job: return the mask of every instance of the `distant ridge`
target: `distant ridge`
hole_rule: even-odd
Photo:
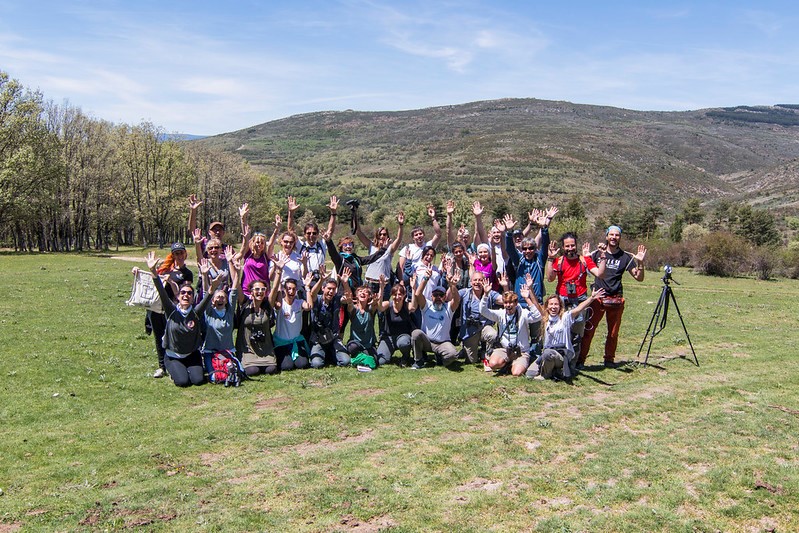
[[[259,169],[279,179],[346,189],[380,183],[420,189],[420,194],[431,194],[442,189],[468,190],[475,196],[519,191],[527,201],[558,202],[580,191],[601,209],[609,209],[622,202],[634,205],[652,201],[669,210],[692,196],[708,201],[725,196],[793,211],[799,200],[798,179],[787,179],[786,188],[771,182],[795,176],[799,154],[799,104],[718,108],[678,112],[636,111],[611,107],[532,99],[504,99],[397,112],[328,111],[302,114],[195,141],[239,154]]]

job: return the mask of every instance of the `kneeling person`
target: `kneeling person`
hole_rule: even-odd
[[[536,304],[532,299],[529,287],[525,285],[521,288],[521,292],[528,305],[527,310],[518,305],[518,295],[512,290],[505,291],[503,295],[503,310],[490,310],[490,303],[488,294],[490,286],[488,281],[484,281],[484,296],[480,302],[480,313],[487,318],[495,322],[499,328],[497,336],[498,343],[491,353],[488,359],[488,365],[494,370],[500,370],[510,363],[512,375],[519,376],[523,375],[529,366],[530,350],[530,324],[541,321],[541,314]]]
[[[454,313],[460,303],[460,296],[456,288],[457,278],[450,279],[449,288],[445,290],[442,286],[435,286],[432,291],[431,300],[427,300],[424,295],[424,291],[432,273],[432,269],[428,268],[423,274],[414,294],[414,298],[409,306],[409,311],[414,312],[418,306],[421,311],[421,328],[412,332],[412,342],[414,358],[414,363],[411,368],[416,369],[422,368],[425,362],[426,352],[432,352],[436,355],[437,361],[443,365],[448,366],[457,359],[458,351],[452,342],[449,334]]]

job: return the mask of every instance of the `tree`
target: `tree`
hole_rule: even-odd
[[[696,224],[701,224],[705,216],[705,214],[701,206],[701,201],[697,198],[691,198],[685,202],[682,211],[682,220],[685,225]]]

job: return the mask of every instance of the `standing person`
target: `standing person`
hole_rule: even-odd
[[[197,227],[194,234],[196,256],[198,261],[204,257],[210,262],[210,268],[208,274],[212,280],[223,274],[221,289],[225,290],[229,289],[228,281],[230,272],[223,244],[221,240],[214,238],[207,240],[205,247],[205,257],[201,248],[202,237],[201,232]],[[198,290],[200,299],[203,295],[202,288],[202,284],[198,282]]]
[[[399,248],[402,240],[404,230],[405,216],[404,212],[401,211],[397,213],[396,219],[398,224],[398,229],[396,237],[393,241],[389,241],[390,237],[388,231],[385,227],[381,227],[377,230],[376,239],[369,247],[370,256],[382,250],[383,252],[376,260],[368,264],[364,274],[364,280],[374,292],[378,289],[381,274],[388,280],[392,280],[392,262],[393,256]],[[386,300],[389,294],[385,293],[380,297]]]
[[[165,352],[165,367],[176,386],[200,385],[205,382],[202,357],[199,349],[202,343],[201,328],[202,320],[201,316],[210,301],[211,295],[221,284],[222,276],[217,277],[211,284],[211,289],[197,306],[193,305],[194,299],[194,290],[190,283],[185,282],[179,286],[177,305],[171,300],[162,283],[157,270],[158,260],[154,252],[149,252],[146,258],[148,267],[153,276],[153,281],[163,304],[166,323],[163,345]]]
[[[281,263],[281,275],[284,280],[289,279],[297,280],[302,279],[307,271],[308,253],[299,254],[295,248],[297,239],[296,235],[290,231],[286,231],[281,235],[280,240],[281,249],[277,255]],[[272,269],[277,268],[274,263]]]
[[[268,242],[264,233],[254,232],[250,238],[250,225],[245,225],[242,244],[239,254],[243,259],[242,288],[245,295],[249,296],[249,284],[256,279],[266,283],[269,290],[271,263],[269,259],[273,254],[274,245],[282,223],[280,216],[276,214],[274,228]]]
[[[199,245],[200,252],[197,256],[198,261],[202,257],[208,257],[205,253],[207,240],[216,239],[223,243],[226,232],[224,223],[218,221],[214,221],[209,224],[208,232],[208,236],[203,236],[201,230],[198,237],[196,237],[197,223],[197,210],[203,204],[203,200],[199,200],[195,194],[189,195],[189,209],[190,207],[188,222],[187,226],[189,235],[195,236],[195,243]],[[246,215],[248,211],[248,206],[245,202],[239,210],[241,221],[242,232],[245,225]],[[199,243],[196,242],[199,237]]]
[[[545,294],[544,280],[550,240],[548,227],[551,220],[546,214],[536,215],[536,209],[530,213],[530,220],[528,227],[535,223],[539,225],[539,234],[536,239],[526,235],[517,243],[516,232],[510,232],[517,223],[511,215],[506,215],[504,221],[506,229],[506,249],[508,256],[508,264],[515,273],[514,290],[520,298],[519,305],[528,307],[521,295],[521,288],[526,285],[526,275],[530,274],[533,280],[533,290],[536,298],[541,304]],[[557,208],[550,209],[557,213]]]
[[[234,318],[236,313],[240,288],[241,266],[240,259],[234,258],[229,261],[231,276],[229,295],[222,289],[214,290],[211,299],[211,304],[204,309],[204,338],[203,345],[201,350],[206,371],[213,382],[213,374],[212,359],[217,352],[227,353],[239,363],[233,338]],[[208,259],[200,259],[199,267],[203,282],[204,292],[210,292],[211,283],[208,274],[210,266]]]
[[[411,334],[414,328],[413,317],[408,308],[407,291],[404,285],[397,283],[391,289],[389,301],[383,301],[380,305],[380,310],[383,314],[384,325],[378,348],[378,358],[389,362],[393,353],[399,350],[401,354],[400,365],[407,366],[411,364],[410,355],[412,343]]]
[[[574,322],[591,303],[604,295],[604,289],[594,289],[591,295],[570,310],[565,309],[558,295],[550,295],[545,299],[543,308],[544,320],[544,337],[542,354],[531,364],[526,373],[526,377],[533,379],[541,380],[557,376],[567,379],[571,379],[577,371],[576,366],[577,359],[571,333]]]
[[[459,293],[461,298],[461,320],[459,334],[464,352],[468,363],[477,363],[481,361],[480,348],[482,342],[489,347],[496,339],[497,333],[493,320],[480,313],[480,302],[485,295],[484,275],[479,272],[473,272],[471,278],[471,287],[460,289]],[[488,296],[491,307],[503,304],[502,295],[490,289]]]
[[[557,280],[556,292],[561,298],[563,306],[567,310],[572,309],[588,298],[587,279],[587,274],[591,273],[595,278],[602,278],[606,269],[604,252],[600,252],[596,263],[590,255],[590,246],[587,242],[583,244],[582,255],[577,251],[577,236],[572,232],[566,232],[560,240],[564,253],[563,257],[557,257],[561,250],[555,242],[550,243],[546,268],[546,275],[549,282]],[[585,327],[584,315],[581,315],[574,323],[572,327],[573,340],[577,353],[580,351],[579,347]]]
[[[437,362],[447,367],[457,359],[458,352],[450,338],[450,332],[453,316],[460,303],[460,296],[456,288],[456,280],[452,279],[447,290],[440,286],[433,287],[431,299],[426,299],[424,295],[425,288],[432,274],[432,268],[422,274],[409,307],[409,311],[414,312],[418,307],[421,311],[421,320],[420,329],[412,331],[412,342],[414,357],[413,369],[422,369],[425,364],[426,352],[434,352]]]
[[[321,265],[324,265],[327,257],[328,250],[325,242],[319,239],[320,235],[319,225],[316,222],[312,221],[305,224],[303,231],[304,238],[297,239],[295,243],[295,250],[300,256],[307,252],[308,258],[307,267],[307,271],[313,273],[313,282],[319,280],[319,269]],[[326,232],[332,236],[334,234],[337,215],[338,201],[336,195],[330,197],[330,201],[327,207],[330,209],[330,215]],[[287,200],[288,212],[287,221],[288,231],[295,232],[295,213],[299,206],[294,196],[288,196]]]
[[[615,357],[620,327],[625,304],[623,293],[622,279],[625,272],[629,272],[635,281],[642,282],[645,274],[644,261],[647,250],[644,245],[639,245],[635,255],[625,251],[619,247],[622,232],[619,226],[611,225],[606,232],[606,243],[599,246],[591,255],[595,262],[599,260],[600,254],[604,251],[606,259],[606,264],[604,277],[595,279],[593,287],[604,289],[605,293],[604,297],[593,300],[590,306],[591,314],[589,321],[592,327],[586,329],[583,337],[578,360],[578,368],[584,365],[589,352],[592,339],[603,316],[607,317],[607,335],[604,351],[604,366],[612,368],[616,367]]]
[[[350,366],[350,356],[341,340],[340,315],[344,300],[341,295],[337,294],[340,280],[345,294],[350,295],[348,280],[349,270],[345,268],[338,281],[330,277],[332,273],[328,273],[325,268],[320,268],[320,275],[321,293],[314,298],[311,313],[311,332],[309,338],[311,349],[310,367],[315,368],[321,368],[327,364],[335,364],[339,366]]]
[[[518,296],[513,290],[506,290],[503,295],[503,310],[490,310],[489,282],[484,280],[484,296],[480,302],[480,314],[496,323],[498,328],[497,339],[499,345],[495,345],[488,359],[488,365],[492,370],[499,371],[511,363],[511,372],[513,376],[522,376],[529,366],[530,348],[530,324],[541,320],[541,314],[536,304],[531,297],[530,289],[525,285],[522,290],[522,294],[529,306],[525,309],[518,305]]]
[[[158,274],[165,277],[167,282],[165,288],[168,298],[173,302],[177,301],[178,294],[176,288],[187,282],[191,285],[194,280],[192,271],[185,264],[187,253],[184,244],[179,241],[172,244],[170,252],[158,269]],[[153,378],[160,378],[166,375],[165,356],[165,349],[163,345],[163,339],[166,329],[166,321],[165,314],[152,311],[147,311],[147,317],[151,326],[157,352],[159,368],[153,374]]]
[[[425,236],[424,229],[419,226],[415,226],[411,231],[412,242],[408,244],[400,251],[398,269],[402,273],[404,282],[407,285],[415,271],[422,257],[422,251],[427,246],[435,248],[440,240],[442,231],[440,225],[436,219],[436,213],[435,209],[432,205],[428,205],[427,210],[434,232],[434,236],[429,241],[425,242]]]

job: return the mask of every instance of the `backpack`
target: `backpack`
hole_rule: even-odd
[[[208,371],[210,383],[223,384],[227,387],[231,386],[238,387],[243,379],[243,372],[240,364],[237,358],[229,351],[217,351],[211,357],[211,364]]]

